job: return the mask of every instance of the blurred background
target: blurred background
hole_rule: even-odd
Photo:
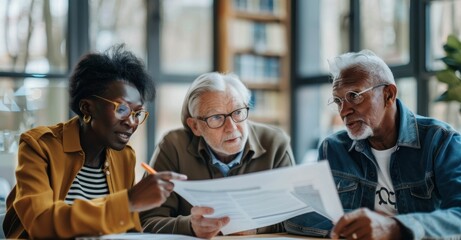
[[[159,94],[155,102],[147,106],[150,113],[147,123],[141,126],[130,141],[137,153],[138,161],[149,161],[157,142],[166,131],[180,126],[180,111],[182,100],[189,85],[199,74],[211,71],[236,71],[253,92],[253,105],[249,116],[254,120],[279,125],[290,134],[297,164],[316,160],[318,142],[332,132],[342,128],[341,119],[326,106],[331,90],[327,59],[344,52],[371,49],[389,64],[396,78],[400,98],[416,113],[441,119],[460,129],[461,125],[458,103],[437,103],[433,100],[446,90],[446,85],[438,82],[433,73],[445,67],[439,59],[444,56],[443,46],[449,33],[461,37],[461,0],[230,0],[0,0],[0,177],[8,180],[0,184],[0,192],[14,184],[14,172],[19,135],[27,129],[40,125],[51,125],[68,119],[73,115],[68,108],[67,78],[81,55],[89,51],[102,51],[117,43],[126,43],[127,47],[146,62],[146,66],[156,82]],[[142,173],[142,169],[137,169],[138,180]]]

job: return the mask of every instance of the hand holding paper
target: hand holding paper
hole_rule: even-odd
[[[215,218],[203,217],[206,215],[213,214],[214,210],[208,207],[202,207],[194,206],[191,210],[191,224],[194,232],[197,237],[209,239],[217,235],[221,231],[222,227],[229,223],[229,217],[223,217]]]
[[[172,191],[174,186],[171,180],[185,180],[188,178],[185,175],[172,172],[160,172],[158,173],[148,165],[144,163],[140,163],[150,174],[144,178],[130,189],[128,191],[128,195],[130,207],[130,211],[134,212],[134,210],[138,212],[148,210],[152,208],[160,206],[169,196]]]
[[[223,235],[267,226],[281,222],[289,218],[308,212],[315,211],[336,222],[344,214],[334,183],[327,160],[311,165],[302,165],[218,179],[194,181],[175,181],[175,191],[188,201],[194,206],[206,206],[214,209],[214,213],[204,216],[208,218],[230,217],[230,222],[221,229]]]

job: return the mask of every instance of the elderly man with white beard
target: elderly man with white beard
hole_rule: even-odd
[[[397,97],[397,88],[391,69],[369,49],[356,53],[345,53],[329,62],[333,81],[332,96],[328,104],[337,110],[347,129],[333,134],[326,138],[319,148],[319,160],[328,160],[345,213],[337,222],[333,223],[320,215],[313,213],[301,215],[286,221],[284,226],[288,232],[305,235],[352,239],[446,239],[461,239],[461,135],[447,124],[436,119],[419,116],[411,112]]]

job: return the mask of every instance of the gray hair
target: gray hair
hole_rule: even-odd
[[[237,75],[231,73],[227,73],[210,72],[201,75],[194,80],[189,88],[187,92],[182,106],[181,119],[182,123],[185,128],[191,130],[187,124],[187,119],[191,117],[194,112],[195,114],[198,108],[199,100],[201,95],[207,92],[224,92],[228,87],[232,87],[240,94],[245,105],[250,106],[251,93],[249,89],[244,85]]]
[[[333,58],[328,61],[330,69],[331,76],[334,83],[341,78],[341,74],[344,70],[356,67],[362,71],[366,71],[372,79],[373,83],[386,83],[395,85],[394,77],[392,72],[386,63],[373,52],[366,49],[359,52],[353,52],[345,53]]]

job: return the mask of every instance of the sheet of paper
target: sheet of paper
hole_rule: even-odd
[[[278,223],[295,216],[312,211],[315,211],[336,222],[344,213],[337,193],[330,169],[327,161],[321,161],[315,164],[301,165],[218,179],[193,181],[175,181],[175,191],[194,206],[205,206],[214,208],[215,213],[205,217],[219,217],[228,216],[231,220],[228,225],[222,228],[222,233],[226,235],[236,232],[258,228]]]

